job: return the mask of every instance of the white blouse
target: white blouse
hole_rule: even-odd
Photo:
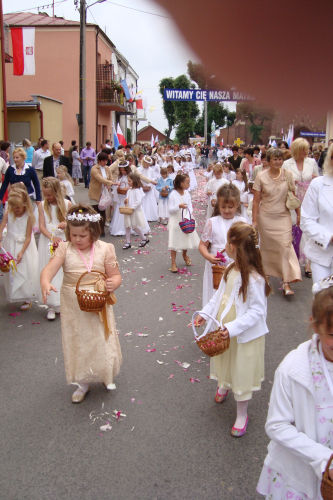
[[[291,172],[296,182],[310,182],[313,177],[319,176],[318,166],[314,158],[304,158],[303,168],[302,170],[298,170],[296,162],[293,157],[283,162],[283,168]]]

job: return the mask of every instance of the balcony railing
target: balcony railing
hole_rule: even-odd
[[[98,102],[107,104],[114,103],[124,107],[124,95],[122,90],[120,84],[115,81],[114,69],[112,64],[98,64],[97,67],[96,83],[97,91],[97,100]]]

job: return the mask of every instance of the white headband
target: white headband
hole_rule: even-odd
[[[315,295],[319,292],[332,286],[333,286],[333,273],[332,275],[325,278],[313,284],[312,291],[313,295]]]
[[[99,222],[101,218],[101,214],[91,214],[85,213],[87,214],[73,212],[72,214],[67,215],[67,220],[70,221],[90,222]]]
[[[152,158],[146,155],[145,155],[143,159],[143,161],[149,164],[152,164],[153,162]]]

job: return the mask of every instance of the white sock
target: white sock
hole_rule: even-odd
[[[218,386],[217,391],[220,396],[223,396],[228,392],[226,388],[225,390],[222,386]]]
[[[247,417],[248,401],[249,400],[245,401],[237,401],[237,416],[236,420],[234,424],[234,427],[238,429],[242,429],[245,425]]]
[[[126,241],[129,245],[130,244],[131,238],[130,239],[131,235],[131,228],[125,228],[126,234]]]
[[[144,240],[145,242],[146,238],[142,230],[141,229],[136,227],[136,228],[133,229],[136,231],[136,232],[140,237],[143,242]]]

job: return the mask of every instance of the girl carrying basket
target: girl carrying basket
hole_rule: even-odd
[[[57,291],[51,283],[54,276],[63,266],[64,276],[61,292],[60,304],[62,339],[67,383],[79,386],[72,395],[72,403],[81,403],[89,389],[89,383],[96,382],[102,382],[109,391],[115,389],[114,378],[119,372],[122,359],[120,346],[117,334],[112,305],[107,302],[102,313],[87,312],[80,309],[76,294],[76,286],[82,274],[89,271],[82,279],[80,287],[94,292],[101,291],[113,292],[121,285],[121,278],[115,253],[114,246],[98,239],[101,231],[99,222],[101,217],[91,207],[84,205],[75,205],[70,208],[67,215],[66,237],[68,242],[61,242],[54,255],[41,273],[41,286],[44,304],[50,294]],[[98,274],[90,273],[93,269],[105,274],[107,278],[104,283]]]
[[[269,332],[266,324],[267,306],[267,296],[270,290],[262,265],[256,230],[251,226],[243,222],[235,222],[228,231],[226,249],[227,255],[235,261],[227,267],[218,289],[209,302],[202,310],[196,318],[195,325],[200,326],[209,318],[214,318],[223,325],[223,338],[230,338],[230,347],[221,354],[211,358],[210,377],[217,380],[218,384],[215,399],[216,403],[222,403],[226,398],[230,389],[233,391],[237,406],[237,417],[230,434],[235,437],[242,437],[246,432],[248,423],[247,408],[253,392],[259,390],[264,379],[264,350],[265,342],[264,335]],[[216,321],[208,319],[205,333],[216,330]]]

